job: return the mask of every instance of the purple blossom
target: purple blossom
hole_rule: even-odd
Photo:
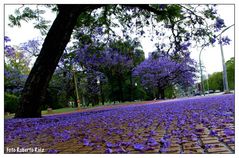
[[[40,39],[34,39],[30,40],[24,43],[21,43],[20,48],[21,50],[27,53],[29,54],[27,55],[33,56],[37,56],[40,52],[42,44],[42,41],[44,40]]]
[[[210,131],[209,135],[213,136],[217,136],[217,131],[213,130],[210,130]]]
[[[110,148],[118,146],[115,144],[113,144],[109,142],[106,142],[106,147]]]
[[[216,41],[216,38],[214,37],[215,38],[210,38],[211,45],[212,43],[213,45]]]
[[[146,148],[145,147],[143,144],[134,144],[134,146],[133,146],[135,150],[142,151]]]
[[[187,43],[183,43],[181,46],[181,49],[184,50],[188,50],[188,47],[192,44],[188,42],[185,42]]]
[[[86,146],[89,146],[90,145],[90,141],[88,139],[84,138],[83,140],[83,144]]]
[[[213,147],[213,146],[209,144],[205,144],[205,149],[208,149]]]
[[[14,57],[15,55],[15,50],[12,46],[6,45],[4,47],[5,56],[8,57]]]
[[[101,27],[97,27],[96,30],[98,34],[102,35],[103,33],[103,28]]]
[[[105,151],[105,153],[113,153],[113,150],[111,148],[107,148]]]
[[[151,137],[151,138],[148,139],[148,145],[151,146],[156,146],[160,144],[155,140],[155,139]]]
[[[213,8],[212,6],[209,10],[210,14],[212,15],[216,15],[217,13],[217,11],[215,7]]]
[[[48,153],[54,154],[59,153],[59,151],[55,149],[51,149],[47,151],[49,152]]]
[[[225,37],[222,37],[220,41],[217,43],[224,45],[230,45],[231,38],[230,40],[228,36]]]
[[[156,135],[156,133],[153,129],[152,131],[151,129],[150,134],[152,136]]]
[[[229,143],[234,144],[235,142],[235,138],[233,137],[234,138],[230,138]]]
[[[58,153],[58,149],[52,149],[53,146],[62,141],[65,137],[69,140],[73,140],[77,138],[84,138],[79,142],[85,144],[85,148],[89,148],[86,146],[91,146],[95,149],[106,147],[105,153],[128,153],[127,148],[129,146],[138,151],[144,151],[155,149],[156,146],[160,146],[160,152],[162,153],[167,152],[171,144],[171,139],[176,137],[177,143],[185,142],[190,140],[181,138],[196,138],[198,133],[195,130],[194,126],[190,127],[191,123],[197,125],[203,120],[203,126],[210,128],[221,129],[223,130],[223,120],[232,116],[230,115],[224,115],[230,110],[231,114],[235,111],[234,106],[235,104],[234,99],[235,95],[231,94],[223,95],[193,98],[187,98],[170,100],[163,102],[158,102],[151,104],[135,104],[108,108],[97,110],[50,116],[43,116],[43,118],[19,119],[4,119],[4,142],[6,146],[13,143],[17,146],[28,145],[33,142],[36,146],[44,144],[47,152],[52,153]],[[159,140],[153,136],[148,137],[146,142],[136,143],[143,139],[141,138],[139,133],[139,129],[142,129],[147,123],[148,129],[154,129],[156,132],[155,121],[159,121],[156,126],[163,130],[169,125],[173,123],[180,123],[175,120],[186,120],[183,127],[177,127],[173,129],[169,128],[163,137]],[[106,142],[114,137],[113,136],[107,137],[104,132],[96,132],[97,130],[104,131],[110,131],[113,133],[122,130],[122,124],[129,124],[128,129],[134,134],[126,143],[122,140],[115,144],[111,143]],[[234,129],[230,127],[226,127],[224,130],[225,136],[218,135],[220,141],[224,140],[228,144],[234,144]],[[104,137],[105,143],[94,144],[90,141],[91,137],[98,138]],[[121,138],[128,137],[126,132],[116,134]],[[211,145],[199,145],[200,146],[209,149]],[[151,130],[147,130],[146,133],[150,135]],[[227,141],[229,137],[231,140]]]
[[[8,36],[4,36],[4,40],[5,44],[6,42],[10,42],[11,40]]]
[[[225,25],[224,20],[219,17],[218,18],[217,16],[216,21],[214,25],[216,31],[220,31],[224,26],[225,28]]]
[[[162,153],[166,153],[168,150],[168,148],[162,147],[160,149],[161,154]]]
[[[235,131],[229,128],[225,128],[224,130],[224,134],[227,136],[231,136],[234,135],[235,132],[233,132]]]
[[[135,77],[139,77],[141,81],[141,84],[145,87],[153,88],[154,87],[159,87],[163,89],[165,87],[172,84],[178,84],[186,86],[192,85],[194,83],[194,79],[193,79],[195,75],[194,72],[196,71],[193,65],[194,64],[193,60],[191,60],[189,56],[183,58],[181,63],[179,63],[171,59],[167,56],[153,58],[155,57],[151,56],[150,57],[138,65],[134,70],[133,74]]]

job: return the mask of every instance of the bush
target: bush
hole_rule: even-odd
[[[19,97],[16,96],[12,94],[6,93],[4,95],[4,112],[16,113],[14,112],[16,112],[19,101]]]

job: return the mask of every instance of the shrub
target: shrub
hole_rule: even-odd
[[[19,102],[19,97],[16,96],[12,94],[6,93],[4,95],[4,112],[6,112],[15,113]]]

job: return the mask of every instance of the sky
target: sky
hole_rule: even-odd
[[[8,16],[13,13],[17,6],[13,5],[5,5],[5,23],[4,21],[5,29],[5,35],[9,36],[12,40],[10,44],[15,45],[19,45],[19,44],[38,37],[41,36],[39,30],[33,28],[33,27],[32,23],[28,23],[24,22],[21,23],[22,27],[14,27],[12,28],[8,26],[9,20],[8,21]],[[221,53],[219,45],[217,45],[214,47],[210,46],[203,49],[201,56],[202,64],[205,66],[204,73],[207,77],[207,74],[212,74],[213,72],[217,72],[222,71],[222,62]],[[217,6],[218,10],[218,13],[222,19],[224,19],[226,25],[229,26],[234,23],[234,5],[219,5]],[[232,40],[230,45],[226,46],[223,47],[225,61],[229,60],[230,58],[234,56],[234,27],[232,27],[222,35],[229,36],[231,40]],[[146,58],[148,55],[148,53],[154,51],[155,49],[154,43],[151,42],[149,38],[141,38],[140,41],[142,45]],[[200,49],[192,49],[191,57],[197,61],[199,61],[199,55]],[[52,12],[47,12],[46,15],[46,19],[49,20],[53,21],[55,18],[55,14],[50,13]]]
[[[211,47],[207,47],[202,51],[201,55],[201,59],[202,63],[205,67],[204,73],[207,74],[211,74],[214,72],[218,72],[223,70],[222,65],[222,61],[220,48],[219,44],[214,47],[210,46]],[[226,26],[230,26],[230,25],[234,24],[234,5],[219,5],[217,6],[218,10],[217,9],[218,13],[222,19],[224,19]],[[223,35],[228,36],[232,40],[230,45],[226,46],[223,47],[224,57],[225,61],[229,60],[232,57],[234,57],[234,27],[233,27],[224,32]],[[142,44],[145,51],[148,52],[152,52],[154,47],[154,44],[149,42],[151,40],[146,38],[141,40],[141,44]],[[201,49],[192,49],[191,56],[194,59],[198,62],[199,62],[199,54]]]

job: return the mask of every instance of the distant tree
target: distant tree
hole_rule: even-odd
[[[223,85],[222,72],[216,72],[212,74],[209,78],[209,81],[208,79],[210,89],[214,90],[218,90],[223,91]]]
[[[12,93],[16,95],[20,95],[21,90],[23,89],[24,83],[25,82],[30,71],[30,65],[29,67],[30,62],[30,58],[25,54],[27,53],[22,52],[19,48],[15,47],[15,48],[10,45],[8,45],[8,43],[10,40],[10,38],[6,36],[4,38],[5,45],[4,50],[4,68],[5,66],[4,73],[4,84],[5,92],[7,92]]]
[[[235,59],[234,57],[232,58],[226,62],[227,71],[227,75],[228,79],[229,89],[235,89]]]
[[[153,26],[152,34],[159,38],[165,37],[169,41],[166,43],[172,43],[164,47],[165,54],[172,49],[176,49],[175,53],[182,53],[180,50],[184,49],[183,42],[188,41],[196,41],[193,43],[198,44],[203,43],[200,41],[208,41],[214,38],[214,32],[217,32],[225,26],[224,21],[218,17],[215,9],[213,5],[200,5],[150,4],[144,4],[100,5],[86,5],[81,4],[77,5],[50,5],[53,9],[59,11],[56,18],[48,32],[39,55],[29,75],[23,90],[22,93],[19,107],[15,117],[41,117],[41,104],[45,97],[46,91],[51,78],[61,57],[66,46],[69,41],[74,28],[79,27],[89,27],[104,26],[107,28],[105,34],[108,34],[110,38],[115,35],[111,28],[118,25],[113,22],[113,19],[118,19],[122,26],[122,32],[125,38],[135,28],[137,36],[144,36],[145,31],[144,26]],[[22,12],[19,8],[16,16],[10,15],[11,24],[20,26],[20,20],[28,21],[34,19],[39,19],[34,27],[47,31],[46,21],[39,17],[37,13],[43,13],[39,9],[33,10],[28,7],[22,10]],[[159,33],[158,28],[160,22],[162,22],[163,31]],[[208,24],[207,19],[215,20],[215,24]],[[171,35],[165,34],[166,30],[171,30]],[[101,9],[93,12],[100,7]]]
[[[222,72],[217,72],[213,73],[213,74],[209,76],[209,79],[204,81],[205,88],[207,91],[208,87],[208,83],[209,85],[209,89],[214,90],[218,90],[223,91],[223,83]],[[234,89],[235,87],[235,59],[233,56],[231,59],[226,62],[227,71],[227,75],[228,79],[229,89]]]
[[[195,67],[194,62],[189,56],[176,60],[178,61],[172,60],[170,56],[160,56],[155,58],[151,55],[150,57],[137,66],[134,71],[134,76],[139,77],[141,81],[141,84],[145,87],[153,89],[153,88],[157,88],[158,93],[157,98],[161,98],[164,99],[165,95],[165,89],[170,87],[170,86],[178,84],[184,86],[184,87],[192,85],[194,83],[195,71],[196,71]]]
[[[20,44],[20,49],[26,53],[27,53],[29,57],[37,57],[39,55],[40,51],[43,41],[43,39],[38,38],[40,39],[35,39],[29,40],[26,42]]]

